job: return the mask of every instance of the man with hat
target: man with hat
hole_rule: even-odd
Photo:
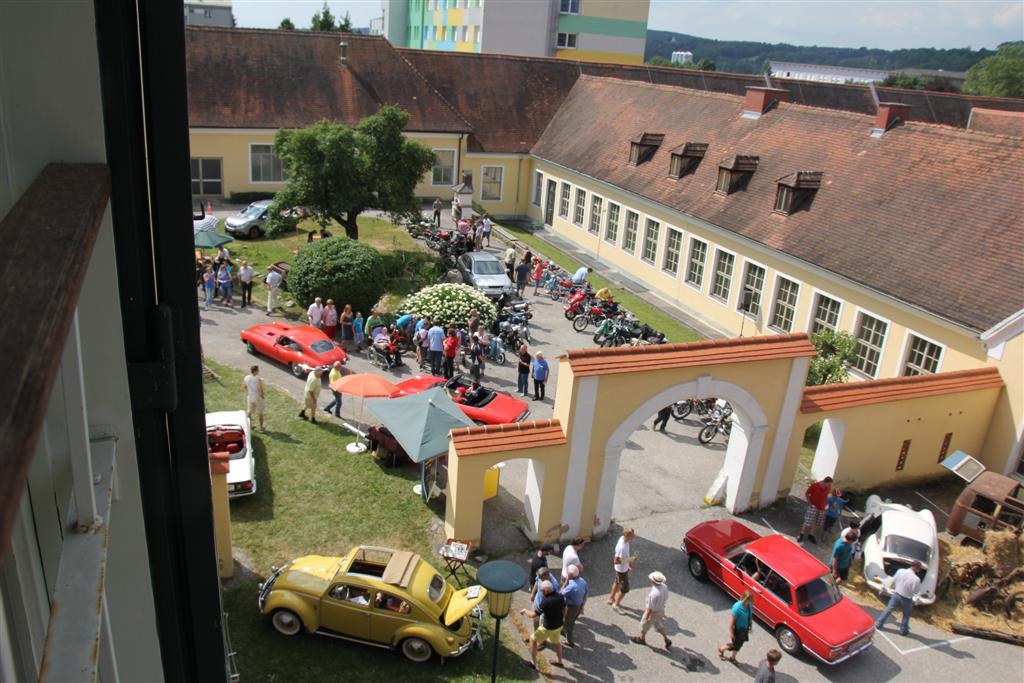
[[[629,638],[633,642],[646,645],[646,634],[652,628],[663,636],[666,650],[671,649],[671,641],[668,637],[664,625],[664,618],[668,595],[665,575],[659,571],[652,571],[648,577],[652,586],[645,603],[645,610],[642,617],[640,635]]]

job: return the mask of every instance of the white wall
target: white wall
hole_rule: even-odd
[[[543,0],[533,3],[529,11],[523,11],[522,0],[486,0],[483,7],[482,52],[536,56],[550,56],[554,54],[554,35],[557,18],[557,0]]]

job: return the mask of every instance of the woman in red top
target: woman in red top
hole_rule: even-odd
[[[443,375],[445,379],[451,379],[454,375],[454,368],[455,360],[460,344],[456,329],[454,328],[449,328],[448,335],[443,342]]]
[[[533,265],[534,267],[532,277],[535,287],[534,292],[534,296],[538,295],[540,285],[545,269],[545,264],[538,258],[533,258]]]

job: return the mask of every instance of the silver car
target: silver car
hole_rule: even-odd
[[[225,229],[229,234],[256,238],[266,233],[266,224],[268,217],[268,208],[273,201],[269,199],[253,202],[240,213],[232,215],[225,220]]]
[[[489,297],[497,298],[506,292],[514,291],[514,286],[507,274],[504,263],[492,254],[486,252],[478,251],[464,254],[458,257],[456,263],[465,283],[472,285]]]

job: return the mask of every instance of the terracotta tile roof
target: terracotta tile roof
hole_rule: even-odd
[[[569,351],[565,355],[575,376],[602,375],[742,362],[772,360],[816,355],[815,347],[809,342],[807,334],[795,334],[709,340],[695,342],[631,347],[627,346],[615,348],[593,348]]]
[[[968,127],[971,130],[1016,137],[1024,137],[1024,112],[1006,111],[980,108],[976,108],[971,111]]]
[[[690,215],[972,329],[983,330],[1024,307],[1024,223],[1024,193],[1020,192],[1020,178],[1024,177],[1024,140],[913,122],[898,125],[880,138],[871,138],[872,117],[784,102],[757,120],[741,119],[742,97],[663,86],[581,76],[532,151],[538,157],[640,195],[662,205]],[[810,206],[788,217],[772,212],[778,179],[805,168],[823,172],[823,184]],[[739,154],[759,156],[759,164],[746,189],[725,197],[714,193],[718,170],[715,161]],[[668,177],[670,150],[691,139],[709,143],[707,155],[695,172],[679,180]],[[650,161],[636,167],[628,165],[629,139],[641,122],[644,128],[666,132],[665,142]]]
[[[451,430],[451,437],[460,457],[500,451],[527,449],[561,445],[568,441],[558,419],[495,425],[485,425]]]
[[[808,387],[804,389],[801,409],[803,413],[819,412],[901,400],[1003,387],[1004,383],[995,366],[975,369],[926,375]]]
[[[354,34],[221,28],[189,26],[185,28],[189,117],[191,127],[258,128],[281,128],[306,126],[326,118],[352,125],[377,111],[382,104],[397,104],[410,114],[409,131],[468,132],[472,128],[417,71],[383,38]],[[348,67],[341,68],[339,42],[343,39],[348,45]]]

